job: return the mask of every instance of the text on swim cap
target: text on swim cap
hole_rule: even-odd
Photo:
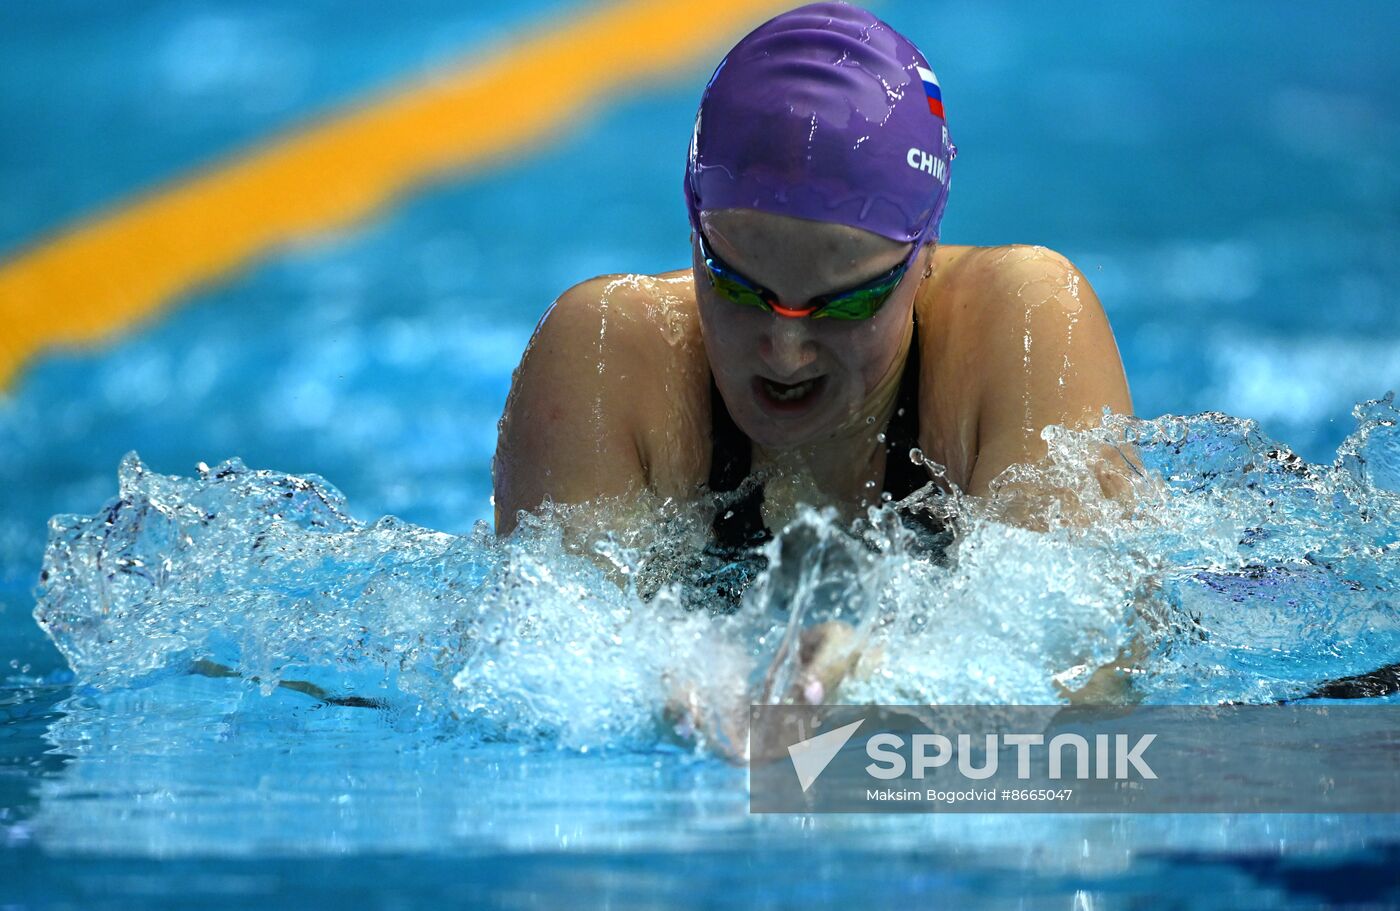
[[[928,152],[912,146],[908,151],[906,161],[910,167],[927,173],[934,176],[941,183],[946,183],[947,177],[947,163]]]

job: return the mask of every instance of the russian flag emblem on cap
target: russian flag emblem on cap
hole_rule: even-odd
[[[930,112],[941,119],[946,119],[941,96],[941,90],[934,72],[930,69],[922,67],[917,67],[928,101]]]

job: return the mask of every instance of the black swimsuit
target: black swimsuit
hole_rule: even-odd
[[[930,482],[927,469],[911,460],[908,453],[918,447],[918,393],[920,367],[917,320],[898,391],[894,413],[885,432],[886,458],[883,492],[893,501],[901,500]],[[773,537],[762,519],[763,485],[754,481],[736,497],[720,497],[712,527],[712,540],[707,550],[708,555],[735,560]],[[708,489],[717,494],[739,491],[749,477],[753,444],[732,419],[711,376],[712,428],[712,455]],[[911,511],[903,517],[934,537],[940,554],[950,538],[943,525],[925,511]],[[763,564],[762,560],[733,582],[742,587]]]

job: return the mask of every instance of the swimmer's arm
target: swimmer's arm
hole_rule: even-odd
[[[628,334],[614,324],[624,318],[605,295],[609,279],[601,277],[575,285],[554,302],[541,320],[516,370],[500,427],[493,469],[496,531],[504,536],[516,529],[518,511],[535,511],[547,498],[558,504],[576,504],[609,497],[631,498],[645,487],[645,472],[628,403],[635,401],[635,391],[626,387],[637,379],[628,372],[637,365],[637,354],[629,345]]]
[[[988,314],[981,340],[984,367],[978,399],[978,447],[967,491],[980,497],[990,493],[992,481],[1010,465],[1040,461],[1048,452],[1040,431],[1052,424],[1076,428],[1098,426],[1104,407],[1118,414],[1132,414],[1131,397],[1113,333],[1096,294],[1083,274],[1061,254],[1041,247],[1013,247],[998,260],[990,260],[983,283]],[[1119,451],[1106,449],[1097,473],[1106,493],[1120,497],[1127,492],[1118,479],[1120,472],[1131,469]],[[1065,492],[1039,489],[1025,492],[1058,497]],[[1072,513],[1075,503],[1061,502],[1061,506]]]
[[[987,367],[979,400],[978,449],[967,492],[981,497],[992,493],[993,481],[1012,465],[1038,462],[1048,453],[1040,431],[1053,424],[1074,428],[1097,427],[1105,407],[1116,414],[1132,414],[1131,397],[1114,336],[1099,299],[1083,274],[1061,254],[1039,247],[1014,247],[1003,257],[995,273],[986,277],[987,303],[993,309],[983,341]],[[1110,663],[1096,668],[1082,667],[1055,685],[1070,703],[1117,703],[1129,698],[1129,679],[1145,658],[1145,645],[1135,633]],[[1044,528],[1047,506],[1055,505],[1062,521],[1081,518],[1077,494],[1047,484],[1000,479],[997,492],[1005,519],[1029,528]],[[1124,502],[1132,496],[1128,478],[1140,471],[1136,454],[1105,446],[1094,469],[1101,493]]]

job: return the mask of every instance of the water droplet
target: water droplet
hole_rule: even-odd
[[[881,443],[885,443],[887,438],[885,432],[881,432],[877,434],[877,441]]]
[[[866,421],[867,425],[873,425],[875,422],[875,416],[869,416]]]
[[[910,462],[916,465],[922,465],[925,463],[926,459],[925,455],[921,449],[917,447],[910,449],[909,456]]]

